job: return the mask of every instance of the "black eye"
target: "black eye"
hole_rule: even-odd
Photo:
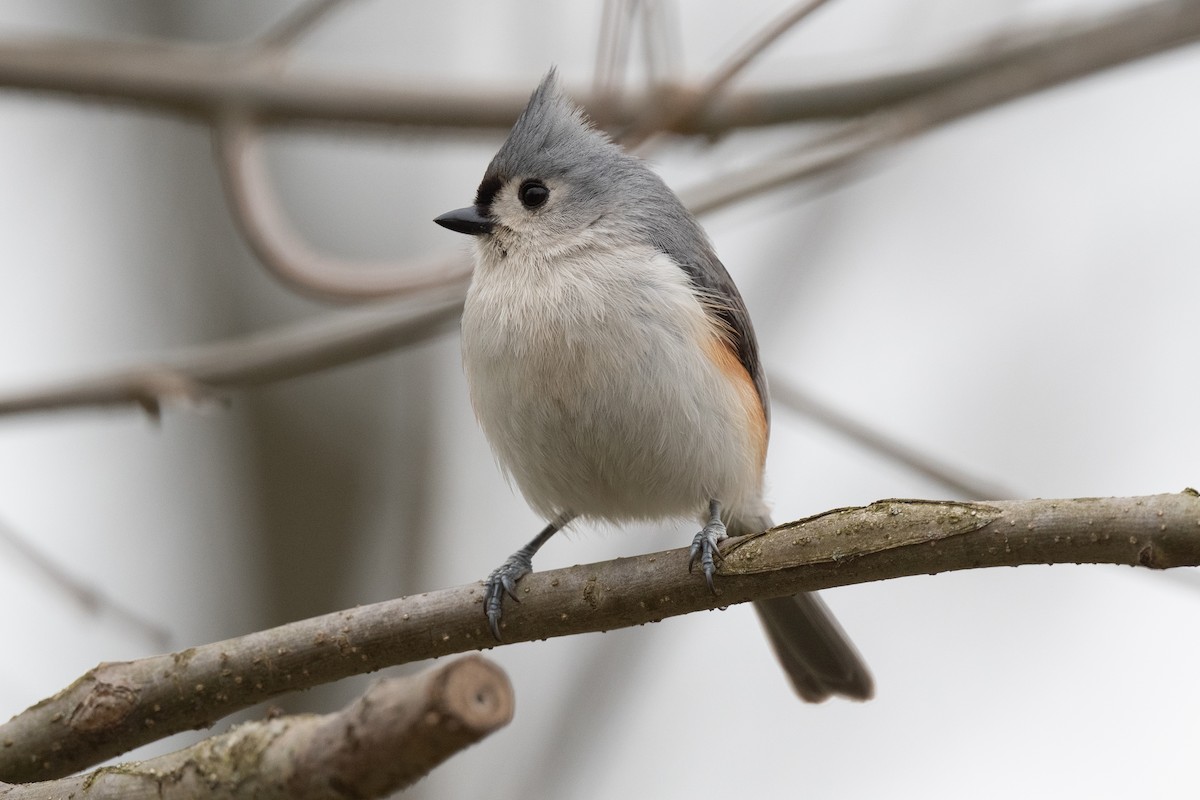
[[[529,180],[522,183],[518,191],[518,196],[522,204],[527,208],[531,209],[536,208],[545,203],[549,196],[550,191],[542,182],[535,180]]]

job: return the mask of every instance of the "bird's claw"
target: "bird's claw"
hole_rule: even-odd
[[[501,565],[491,572],[484,582],[484,608],[490,630],[497,641],[501,641],[500,624],[503,612],[503,600],[506,595],[515,602],[521,602],[515,590],[517,582],[532,570],[532,559],[519,553],[511,556]]]
[[[716,561],[723,558],[718,547],[718,542],[726,537],[726,526],[718,519],[714,519],[695,535],[689,551],[689,573],[693,570],[694,566],[699,562],[709,588],[712,593],[716,594],[714,579],[716,568]]]

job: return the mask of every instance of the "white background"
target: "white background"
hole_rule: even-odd
[[[1029,497],[1136,495],[1200,486],[1197,341],[1200,336],[1200,49],[1190,47],[1010,104],[904,145],[833,181],[775,193],[704,219],[754,315],[769,369],[897,437]],[[1195,797],[1200,736],[1200,583],[1193,574],[1063,566],[966,572],[840,589],[824,594],[877,676],[877,699],[809,706],[794,700],[745,606],[624,631],[499,648],[489,654],[511,674],[519,704],[513,725],[445,765],[408,794],[413,797],[561,798],[738,796],[840,798]],[[169,628],[177,649],[352,605],[476,580],[537,531],[540,523],[503,481],[471,416],[453,335],[403,353],[233,396],[228,406],[169,409],[159,425],[130,410],[0,418],[0,523],[49,554],[62,569]],[[157,115],[10,92],[0,96],[0,392],[329,312],[265,277],[231,225],[202,126]],[[347,257],[415,257],[467,246],[429,220],[468,201],[502,133],[465,138],[330,129],[273,136],[270,167],[297,225],[320,247]],[[600,14],[598,2],[390,4],[350,3],[299,48],[297,68],[348,71],[395,83],[530,88],[556,62],[570,88],[589,86]],[[1103,4],[970,0],[843,0],[826,7],[741,77],[742,87],[860,75],[932,59],[976,38]],[[111,613],[87,614],[0,541],[0,716],[15,713],[64,686],[96,662],[150,655],[157,647]],[[945,491],[777,405],[768,470],[777,520],[890,496],[945,497]],[[207,44],[246,41],[291,7],[279,2],[7,2],[0,10],[2,36],[164,37]],[[775,2],[679,3],[686,75],[697,79],[779,10]],[[680,190],[791,141],[786,130],[736,136],[710,150],[682,141],[654,153],[666,179]],[[578,530],[546,546],[539,570],[684,544],[691,529]],[[333,709],[363,688],[360,679],[287,700],[288,709]]]

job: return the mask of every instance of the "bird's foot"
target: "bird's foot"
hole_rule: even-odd
[[[531,556],[518,552],[509,557],[504,563],[492,571],[485,580],[484,607],[490,630],[497,641],[501,641],[500,624],[503,612],[503,601],[506,594],[515,602],[520,602],[516,592],[516,583],[523,577],[532,571],[532,561]]]
[[[727,537],[726,527],[719,517],[713,517],[702,530],[695,535],[690,549],[689,568],[690,573],[698,561],[711,592],[716,593],[713,579],[716,569],[716,560],[722,558],[718,546],[718,542]]]

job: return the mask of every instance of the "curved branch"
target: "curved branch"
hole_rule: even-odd
[[[394,303],[363,308],[315,321],[309,321],[235,340],[181,350],[153,362],[108,373],[0,395],[0,415],[92,407],[137,405],[156,416],[164,403],[201,400],[224,389],[248,387],[283,380],[379,355],[400,347],[418,343],[455,328],[461,312],[466,281]]]
[[[314,251],[295,232],[272,191],[261,147],[261,133],[249,117],[229,112],[221,116],[214,126],[214,137],[222,181],[237,224],[260,261],[282,282],[302,293],[323,300],[357,300],[411,294],[426,289],[462,283],[469,277],[470,269],[461,257],[439,257],[422,264],[375,264],[341,260]]]
[[[8,42],[0,47],[0,87],[82,96],[211,121],[232,107],[241,109],[263,124],[303,124],[341,122],[388,126],[507,130],[528,100],[528,87],[489,87],[485,90],[449,87],[395,88],[372,82],[293,71],[286,73],[241,68],[246,48],[187,47],[172,43]],[[1022,69],[1026,63],[1051,57],[1069,61],[1080,48],[1092,47],[1112,51],[1093,71],[1200,40],[1200,7],[1192,0],[1156,0],[1070,23],[1036,26],[995,41],[985,42],[934,64],[873,77],[777,90],[747,91],[721,96],[701,113],[678,123],[677,134],[716,136],[741,128],[862,116],[984,74]],[[666,97],[660,92],[614,103],[611,93],[576,94],[595,119],[626,128],[668,103],[684,103],[697,89],[679,86]]]
[[[533,574],[520,583],[521,604],[509,608],[503,634],[510,643],[645,624],[672,616],[754,600],[890,578],[983,567],[1057,563],[1108,563],[1159,568],[1200,565],[1200,494],[1191,490],[1178,494],[1133,498],[1011,501],[977,504],[886,499],[862,508],[841,509],[726,543],[715,596],[687,567],[688,553],[683,549]],[[61,776],[177,731],[210,725],[217,718],[275,696],[392,665],[496,646],[481,611],[482,585],[477,583],[347,610],[180,652],[131,662],[99,664],[66,689],[0,726],[0,780],[23,781]]]
[[[92,773],[23,786],[0,785],[0,800],[21,800],[51,797],[75,797],[101,800],[146,797],[177,800],[203,797],[264,800],[324,800],[336,798],[381,798],[410,785],[445,760],[511,721],[514,705],[512,687],[502,669],[480,656],[468,656],[409,677],[381,680],[345,709],[329,715],[297,715],[247,723],[185,749],[145,761],[102,768]]]

